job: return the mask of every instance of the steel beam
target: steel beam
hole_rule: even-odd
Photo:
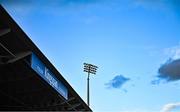
[[[7,34],[12,30],[8,28],[6,29],[1,29],[0,32],[0,37]]]
[[[81,103],[76,103],[78,104],[71,105],[73,106],[67,109],[70,110],[74,109],[79,106],[81,105]]]

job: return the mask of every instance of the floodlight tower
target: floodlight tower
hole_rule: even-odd
[[[98,67],[94,65],[86,63],[84,63],[84,72],[87,72],[88,73],[87,82],[87,102],[88,106],[90,106],[89,97],[89,80],[90,74],[96,74],[96,71]]]

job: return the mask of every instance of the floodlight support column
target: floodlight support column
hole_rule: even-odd
[[[90,73],[88,71],[87,83],[87,102],[88,106],[90,106],[89,99],[89,79]]]

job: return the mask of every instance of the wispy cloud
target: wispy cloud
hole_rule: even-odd
[[[50,0],[40,0],[36,1],[32,0],[0,0],[1,3],[5,3],[14,5],[21,4],[29,4],[30,6],[30,2],[31,3],[35,4],[40,2],[47,5],[50,4],[59,4],[63,5],[78,4],[83,4],[94,3],[92,2],[102,1],[100,0],[52,0],[54,1]]]
[[[180,108],[180,102],[176,103],[171,103],[164,105],[161,111],[162,112],[171,112],[173,109]]]
[[[179,59],[180,59],[180,42],[178,45],[173,47],[167,48],[164,50],[164,54],[168,56],[169,57],[174,60]]]
[[[122,87],[126,82],[130,80],[130,78],[128,78],[122,75],[118,75],[116,76],[111,80],[107,83],[105,84],[107,88],[116,88],[117,89]]]
[[[134,0],[135,5],[138,7],[142,7],[147,9],[151,9],[155,10],[155,9],[167,11],[171,11],[176,13],[176,14],[180,15],[180,0]]]
[[[46,13],[54,14],[55,13],[57,14],[62,12],[66,10],[67,11],[72,12],[77,11],[83,11],[84,9],[88,9],[89,7],[92,9],[97,9],[101,7],[104,11],[108,10],[112,10],[117,11],[123,7],[133,8],[142,7],[146,9],[161,9],[169,10],[178,14],[179,16],[180,14],[180,0],[121,0],[97,0],[52,0],[54,1],[50,0],[0,0],[0,4],[2,4],[9,7],[13,7],[13,9],[14,9],[21,12],[22,13],[28,13],[34,11],[43,11]],[[87,24],[89,21],[92,22],[90,21],[92,20],[87,20]],[[61,11],[56,11],[59,10]]]
[[[54,1],[50,0],[0,0],[0,4],[1,4],[6,7],[10,7],[21,13],[28,13],[26,14],[33,13],[35,11],[43,11],[45,13],[49,13],[51,14],[58,13],[56,14],[60,13],[65,10],[68,11],[76,11],[83,10],[83,9],[101,2],[103,0],[52,0]]]
[[[100,3],[101,4],[106,3],[110,5],[111,4],[116,4],[117,7],[123,3],[125,5],[129,5],[137,7],[141,7],[153,9],[170,9],[178,13],[180,13],[180,0],[128,0],[125,2],[124,2],[120,0],[119,1],[117,0],[52,0],[54,1],[50,0],[0,0],[0,4],[1,3],[9,5],[33,5],[31,6],[37,5],[41,7],[45,7],[44,6],[48,7],[52,7],[52,8],[56,7],[60,7],[77,6],[86,6],[92,4]]]
[[[180,68],[179,70],[180,66],[180,45],[176,46],[173,47],[169,48],[168,48],[164,50],[166,55],[169,57],[164,64],[162,64],[158,70],[158,75],[156,77],[159,79],[155,80],[154,80],[150,83],[155,85],[158,84],[159,84],[161,80],[164,80],[168,82],[180,80]]]
[[[168,7],[176,9],[178,9],[178,8],[180,5],[180,1],[178,0],[133,0],[136,4],[141,6],[148,7],[146,6],[153,7],[151,6],[158,7],[156,6],[161,7]]]
[[[24,6],[24,5],[33,7],[35,6],[39,6],[39,8],[44,8],[42,7],[47,8],[47,7],[51,8],[63,7],[76,6],[82,6],[86,5],[93,4],[100,2],[102,2],[102,0],[52,0],[54,1],[50,0],[37,0],[39,1],[31,0],[0,0],[1,5],[2,4],[14,6]]]
[[[159,85],[161,81],[160,79],[154,79],[156,80],[152,80],[151,83],[153,85]]]
[[[141,109],[133,109],[135,110],[130,110],[118,111],[119,112],[159,112],[159,110],[153,110]]]
[[[146,8],[151,8],[152,9],[157,8],[161,8],[165,6],[166,2],[162,0],[136,0],[133,2],[137,5],[135,6]]]

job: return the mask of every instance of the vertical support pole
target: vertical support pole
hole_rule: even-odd
[[[90,73],[88,72],[87,85],[87,102],[88,106],[90,106],[89,99],[89,79]]]

